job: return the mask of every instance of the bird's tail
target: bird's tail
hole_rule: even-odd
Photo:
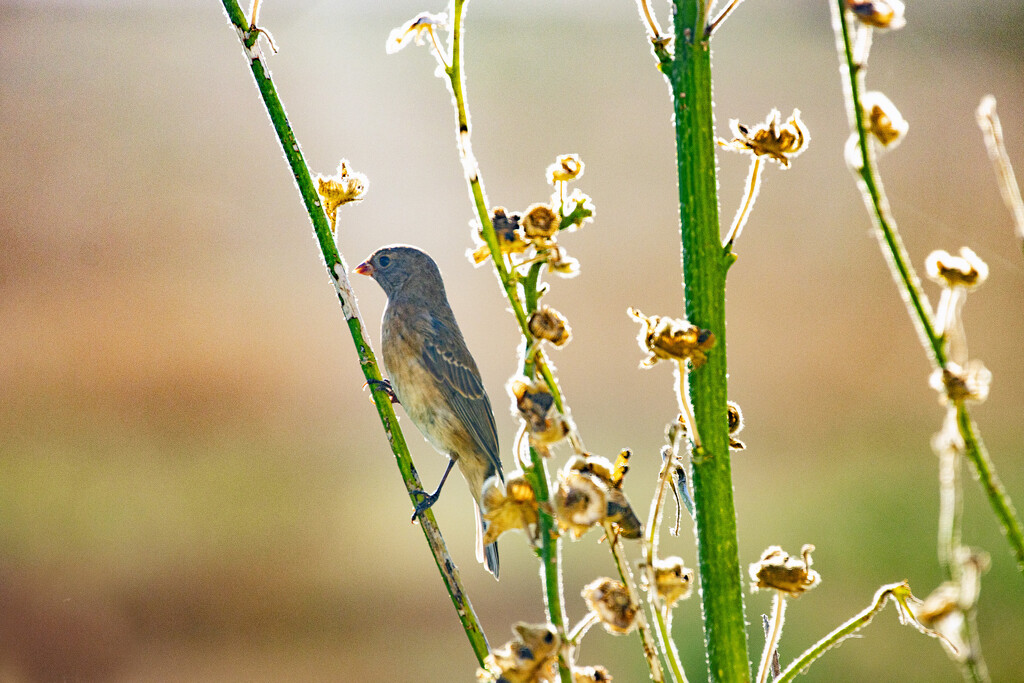
[[[475,509],[477,523],[476,544],[476,557],[477,561],[483,564],[496,580],[499,578],[499,555],[497,542],[493,542],[485,546],[483,543],[483,537],[489,523],[482,518],[481,510],[478,505]]]

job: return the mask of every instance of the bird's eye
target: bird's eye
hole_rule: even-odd
[[[381,255],[378,260],[380,267],[386,267],[389,265],[391,258],[385,255]]]

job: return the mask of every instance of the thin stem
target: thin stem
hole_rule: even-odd
[[[707,30],[707,35],[711,36],[731,13],[743,0],[732,0],[710,23]]]
[[[746,223],[758,194],[763,167],[761,156],[753,155],[747,179],[745,195],[734,219],[731,227],[722,244],[727,250],[731,250],[734,243],[741,233]]]
[[[656,41],[662,39],[663,35],[662,30],[658,22],[651,9],[649,0],[637,0],[646,23],[651,39]]]
[[[944,368],[948,362],[943,336],[939,334],[932,319],[929,305],[903,246],[876,168],[861,104],[861,94],[863,90],[863,66],[854,60],[850,22],[846,14],[846,0],[835,0],[832,5],[834,25],[837,37],[837,48],[844,65],[848,115],[857,137],[861,160],[858,176],[864,200],[885,247],[884,251],[924,346],[935,368]],[[1019,570],[1024,574],[1024,533],[1008,496],[1002,486],[965,406],[961,404],[957,406],[959,430],[965,445],[965,453],[974,466],[979,480],[1017,560]]]
[[[290,126],[257,42],[260,33],[246,19],[236,0],[222,0],[231,25],[236,29],[267,111],[293,174],[309,216],[356,349],[364,376],[368,380],[380,380],[381,376],[372,348],[363,333],[363,325],[348,278],[348,269],[338,250],[299,145]],[[477,660],[481,665],[488,653],[487,640],[463,586],[459,572],[447,549],[432,512],[428,510],[420,516],[421,528]],[[386,392],[371,382],[371,390],[378,413],[412,502],[419,501],[411,492],[424,488],[417,474],[389,397]]]
[[[960,471],[960,460],[962,452],[962,442],[959,438],[955,407],[949,407],[941,433],[936,436],[937,454],[939,459],[940,505],[938,525],[938,557],[948,580],[959,581],[960,575],[960,565],[957,551],[961,543],[962,513],[962,491]]]
[[[1016,233],[1021,242],[1022,251],[1024,251],[1024,204],[1011,162],[1004,145],[1001,124],[996,111],[996,99],[989,94],[983,98],[976,112],[977,122],[982,131],[989,156],[994,166],[1001,195],[1012,216]]]
[[[688,393],[703,451],[692,461],[698,564],[709,675],[712,679],[734,682],[749,680],[750,675],[729,442],[727,410],[727,370],[725,312],[725,286],[730,257],[722,248],[716,167],[710,43],[706,35],[707,5],[699,0],[674,0],[674,59],[661,67],[670,83],[674,112],[686,318],[693,324],[711,331],[717,340],[702,367],[690,373]]]
[[[606,520],[603,524],[606,536],[620,577],[627,590],[631,603],[637,607],[636,622],[641,638],[644,655],[650,669],[652,680],[656,683],[664,683],[665,679],[664,672],[658,655],[658,651],[647,620],[632,573],[623,552],[620,539],[610,523]],[[652,585],[651,589],[656,590]]]
[[[783,594],[776,591],[773,600],[773,614],[769,633],[767,635],[757,677],[757,683],[767,683],[772,667],[773,655],[776,651],[781,637],[786,605],[786,600]]]
[[[578,645],[580,640],[592,627],[600,622],[600,617],[594,611],[589,611],[584,617],[570,632],[567,636],[568,642],[573,645]]]

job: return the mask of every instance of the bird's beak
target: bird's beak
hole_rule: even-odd
[[[372,277],[374,273],[374,269],[369,261],[365,261],[354,268],[354,272],[363,275]]]

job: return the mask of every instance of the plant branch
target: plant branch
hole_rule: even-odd
[[[856,170],[863,197],[882,242],[884,253],[934,368],[944,368],[948,361],[945,346],[945,337],[937,331],[927,299],[921,290],[920,283],[902,243],[877,171],[862,104],[863,82],[863,64],[855,59],[850,22],[846,12],[846,0],[834,0],[831,5],[839,55],[844,67],[848,116],[857,139],[860,156],[860,168]],[[961,402],[957,404],[959,430],[965,445],[965,452],[974,467],[981,485],[1007,538],[1020,570],[1024,574],[1024,533],[1015,512],[965,406]]]
[[[373,382],[382,378],[371,347],[364,334],[362,322],[348,278],[348,269],[337,248],[319,197],[313,185],[309,171],[275,88],[258,44],[260,30],[247,21],[236,0],[222,0],[229,20],[237,32],[265,106],[290,167],[309,216],[329,274],[335,289],[365,377],[370,383],[374,403],[412,502],[418,502],[411,492],[423,488],[415,469],[388,394]],[[482,666],[488,651],[487,640],[463,586],[458,569],[447,550],[433,513],[429,510],[420,516],[421,528],[477,660]]]
[[[994,166],[1001,195],[1012,216],[1017,236],[1021,243],[1022,252],[1024,249],[1024,204],[1013,168],[1003,142],[1002,127],[996,111],[996,99],[989,95],[982,99],[976,112],[977,122],[983,134],[989,156]]]
[[[664,71],[669,81],[673,102],[679,185],[680,213],[686,317],[690,323],[711,331],[717,339],[703,366],[689,374],[689,396],[704,452],[693,460],[692,475],[696,507],[695,516],[704,631],[710,677],[715,680],[747,681],[750,675],[729,448],[725,311],[725,287],[729,258],[722,248],[717,187],[710,45],[706,32],[707,5],[699,0],[674,0],[674,58]]]

